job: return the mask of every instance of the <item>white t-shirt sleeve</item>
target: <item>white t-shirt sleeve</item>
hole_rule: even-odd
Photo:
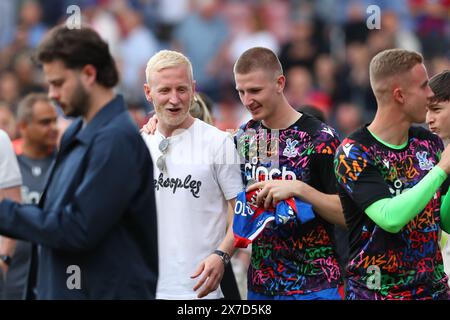
[[[215,161],[215,171],[218,183],[227,201],[228,200],[235,198],[239,192],[243,191],[243,184],[240,171],[239,158],[231,135],[227,133],[216,152]]]
[[[22,180],[19,167],[10,139],[4,131],[0,130],[0,189],[1,189],[19,186],[22,184]]]

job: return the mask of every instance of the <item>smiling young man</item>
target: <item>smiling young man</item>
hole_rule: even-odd
[[[433,94],[428,83],[428,77],[422,56],[416,52],[398,49],[392,49],[379,52],[370,62],[370,82],[377,100],[377,112],[372,123],[356,131],[343,141],[336,154],[335,169],[344,212],[350,235],[350,254],[347,268],[348,274],[347,299],[449,299],[449,291],[438,241],[439,228],[450,231],[450,213],[441,209],[442,195],[445,190],[441,187],[450,171],[450,147],[444,150],[442,142],[437,136],[420,127],[413,127],[412,123],[424,123],[427,103]]]
[[[158,235],[160,275],[158,280],[157,299],[217,299],[224,298],[219,285],[224,273],[225,267],[234,251],[231,221],[226,232],[228,205],[234,206],[236,194],[243,190],[232,136],[190,115],[189,110],[194,100],[195,86],[191,63],[185,56],[178,52],[163,50],[152,56],[148,63],[146,71],[147,81],[144,87],[146,97],[154,106],[158,120],[156,134],[142,135],[156,161],[154,166],[155,178],[154,184],[158,216]]]
[[[333,172],[333,157],[339,142],[336,132],[324,123],[305,113],[299,113],[289,104],[283,92],[286,80],[280,63],[275,53],[266,48],[256,47],[248,50],[241,55],[234,65],[234,73],[236,88],[242,103],[251,112],[252,120],[241,126],[236,136],[237,150],[243,161],[241,171],[244,182],[249,191],[261,189],[256,199],[258,205],[268,207],[293,196],[311,204],[317,217],[304,225],[294,221],[279,227],[269,226],[252,242],[251,262],[248,273],[248,299],[279,299],[284,300],[341,299],[338,289],[342,281],[334,247],[333,232],[333,224],[345,225],[342,210],[336,187],[336,181]]]

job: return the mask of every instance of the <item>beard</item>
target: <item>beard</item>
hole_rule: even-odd
[[[169,115],[167,110],[165,110],[172,107],[173,106],[168,104],[166,105],[154,105],[154,108],[158,116],[158,119],[164,123],[166,125],[170,127],[179,127],[186,119],[189,115],[189,109],[193,102],[193,98],[189,103],[189,107],[183,106],[179,106],[182,110],[178,115],[174,116]]]
[[[88,112],[90,101],[90,96],[88,92],[84,88],[79,80],[78,81],[77,86],[74,91],[72,96],[68,104],[69,104],[66,114],[67,116],[74,117],[85,116]]]

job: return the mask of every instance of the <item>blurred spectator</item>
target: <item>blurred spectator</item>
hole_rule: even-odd
[[[319,90],[313,90],[307,97],[305,103],[308,104],[313,105],[317,108],[324,114],[325,118],[325,122],[329,122],[328,121],[330,117],[332,101],[331,103],[331,97],[325,93]]]
[[[286,73],[286,87],[285,91],[286,97],[290,104],[296,108],[306,103],[307,98],[311,93],[313,89],[313,81],[312,76],[308,69],[304,67],[300,66],[290,67]]]
[[[25,51],[16,56],[13,60],[13,71],[17,77],[20,94],[21,98],[31,92],[44,92],[44,87],[40,84],[40,80],[37,76],[36,68],[31,59],[31,52]]]
[[[320,38],[316,35],[315,22],[311,16],[301,16],[296,18],[291,25],[291,37],[289,41],[282,46],[279,57],[284,71],[287,72],[292,66],[303,66],[312,71],[315,60],[320,51]]]
[[[318,56],[315,62],[314,68],[315,84],[318,89],[324,92],[330,96],[332,96],[336,88],[336,70],[337,66],[335,61],[330,56],[326,54],[321,54],[323,55]]]
[[[360,107],[356,104],[347,102],[343,102],[336,107],[335,114],[335,122],[334,127],[338,132],[342,140],[352,132],[356,131],[359,127],[363,125],[364,121],[362,111]]]
[[[366,7],[359,1],[353,1],[355,0],[349,2],[346,13],[347,19],[343,26],[345,35],[345,40],[347,45],[354,42],[359,42],[364,43],[367,39],[369,31],[366,24]]]
[[[148,119],[146,117],[146,111],[143,106],[137,103],[128,103],[127,108],[128,106],[128,111],[131,117],[136,124],[138,128],[141,128],[146,123]]]
[[[346,63],[339,69],[337,76],[337,86],[334,97],[334,103],[338,103],[346,101],[352,102],[363,107],[365,113],[367,113],[369,118],[373,115],[376,109],[376,101],[369,83],[369,69],[368,67],[370,58],[367,46],[363,43],[354,42],[348,45],[347,48]]]
[[[228,59],[230,59],[230,65],[232,66],[242,53],[253,47],[265,47],[270,49],[276,53],[279,51],[279,45],[277,39],[267,30],[265,28],[256,7],[250,6],[244,3],[240,3],[240,19],[242,20],[241,27],[230,40],[228,48]]]
[[[148,59],[160,48],[153,34],[143,25],[141,14],[133,9],[125,7],[120,9],[117,13],[118,20],[122,33],[122,37],[120,45],[120,59],[121,85],[123,89],[125,98],[128,102],[139,103],[145,101],[142,86],[145,81],[145,67]]]
[[[217,67],[220,65],[218,59],[228,37],[229,29],[220,11],[220,4],[218,0],[193,0],[193,11],[179,24],[174,33],[175,47],[189,58],[192,63],[194,74],[198,90],[203,92],[209,96],[215,101],[218,101],[220,97],[220,86],[216,79],[219,73],[224,71]]]
[[[368,54],[373,56],[374,55],[379,52],[383,51],[383,50],[395,48],[395,38],[390,36],[382,29],[378,30],[372,30],[368,36],[365,46],[368,48]]]
[[[450,70],[450,49],[448,53],[449,54],[434,57],[427,65],[428,72],[430,77],[444,70]]]
[[[391,10],[385,10],[382,15],[381,24],[381,29],[384,33],[386,37],[391,38],[393,43],[393,47],[402,49],[411,50],[419,52],[421,51],[421,45],[419,40],[413,32],[413,30],[402,28],[398,15],[395,11]]]
[[[147,2],[144,14],[146,18],[146,25],[154,30],[159,41],[168,46],[173,36],[173,32],[177,25],[183,21],[188,16],[190,8],[190,0],[156,0]]]
[[[120,53],[119,45],[121,36],[119,27],[118,22],[116,18],[112,12],[109,1],[100,1],[99,4],[92,3],[87,6],[83,9],[83,13],[85,18],[90,26],[99,33],[102,38],[107,42],[111,52],[114,57],[119,57]]]
[[[27,34],[27,43],[28,47],[32,48],[36,48],[46,32],[47,28],[42,22],[42,8],[40,4],[37,0],[25,0],[20,9],[20,26],[24,28],[24,29]]]
[[[276,38],[278,43],[284,43],[288,41],[290,37],[290,29],[289,16],[291,12],[291,7],[288,1],[281,0],[267,0],[263,1],[253,1],[254,5],[256,2],[259,6],[259,18],[264,24],[264,28],[269,32]]]
[[[0,102],[0,129],[4,130],[8,135],[11,140],[15,139],[16,137],[17,130],[15,117],[11,110],[10,109],[9,105],[3,102]]]
[[[75,0],[46,0],[41,2],[43,15],[42,19],[44,23],[48,26],[53,26],[59,23],[63,15],[67,15],[66,14],[67,7],[71,4],[76,5],[80,4]]]
[[[411,11],[415,19],[415,30],[422,44],[423,52],[424,57],[429,59],[442,54],[447,50],[450,44],[450,28],[449,24],[450,12],[450,0],[409,0]]]
[[[6,102],[10,107],[12,112],[15,113],[20,95],[19,81],[16,74],[10,70],[6,72],[0,73],[0,101]]]
[[[0,70],[4,70],[11,67],[11,63],[14,57],[19,53],[23,51],[29,50],[27,42],[27,33],[25,28],[19,25],[18,25],[15,31],[14,37],[12,42],[6,47],[0,51]]]
[[[2,0],[0,3],[0,11],[1,15],[0,24],[0,51],[7,46],[13,41],[16,25],[16,0]]]
[[[330,96],[327,93],[315,88],[312,75],[310,71],[304,67],[298,66],[290,68],[286,74],[286,85],[285,94],[287,99],[292,106],[297,109],[304,105],[312,105],[323,113],[326,121],[328,120],[330,112],[331,100]]]

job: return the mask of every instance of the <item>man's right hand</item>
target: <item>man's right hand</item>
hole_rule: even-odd
[[[450,173],[450,143],[444,150],[441,155],[441,160],[439,161],[438,166],[444,170],[447,174],[448,176]]]
[[[155,113],[141,129],[140,131],[141,133],[143,132],[147,134],[153,135],[155,132],[157,127],[158,119],[156,114]]]

